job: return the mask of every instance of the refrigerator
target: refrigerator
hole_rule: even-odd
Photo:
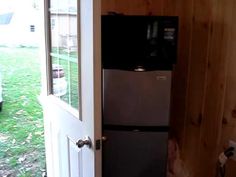
[[[103,95],[102,104],[103,124],[102,163],[103,170],[102,177],[166,177],[168,136],[169,128],[170,105],[172,72],[173,66],[177,61],[177,51],[178,17],[170,16],[149,16],[127,15],[102,15],[102,39],[101,43],[102,47],[102,55]]]
[[[113,69],[103,69],[103,134],[104,138],[103,147],[103,177],[166,177],[167,157],[168,132],[169,128],[170,100],[171,80],[171,70],[157,70],[138,72],[129,70]]]

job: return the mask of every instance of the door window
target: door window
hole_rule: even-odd
[[[51,45],[50,51],[51,73],[51,87],[52,85],[51,91],[53,95],[59,98],[73,107],[77,109],[79,105],[79,69],[78,67],[79,63],[79,59],[78,34],[78,9],[77,0],[51,0],[49,5],[50,31],[50,39]]]

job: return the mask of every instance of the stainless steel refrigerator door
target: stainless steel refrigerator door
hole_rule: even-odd
[[[157,71],[139,72],[119,70],[103,69],[103,118],[104,124],[120,125],[155,126],[168,126],[169,122],[170,99],[171,85],[171,71]]]
[[[116,131],[106,130],[103,132],[107,139],[103,144],[103,177],[166,177],[167,169],[166,171],[167,157],[167,150],[168,132],[138,132],[120,131]]]

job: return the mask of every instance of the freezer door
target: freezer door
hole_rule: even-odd
[[[171,79],[171,71],[158,71],[138,72],[119,70],[103,69],[103,118],[104,124],[119,125],[156,126],[168,126],[169,120],[170,101]]]
[[[108,138],[103,144],[103,177],[166,177],[167,147],[168,133],[162,132],[138,132],[118,131],[105,130],[104,135]]]

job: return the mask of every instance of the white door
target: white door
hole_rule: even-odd
[[[44,112],[47,173],[47,177],[101,177],[101,151],[100,147],[101,133],[101,80],[100,47],[100,0],[54,0],[48,1],[44,1],[46,28],[46,49],[47,59],[45,64],[44,87],[47,92],[42,92],[41,98]]]

